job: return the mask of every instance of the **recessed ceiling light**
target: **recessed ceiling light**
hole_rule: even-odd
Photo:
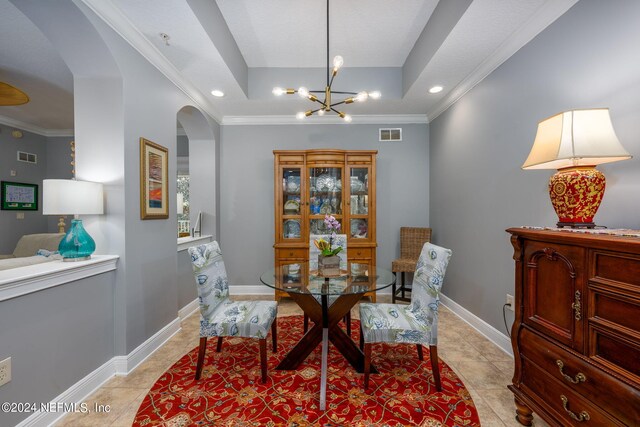
[[[216,97],[222,97],[224,96],[224,92],[220,91],[222,90],[211,90],[211,94]]]
[[[434,86],[429,89],[429,93],[434,94],[441,92],[443,89],[443,87],[441,86]]]

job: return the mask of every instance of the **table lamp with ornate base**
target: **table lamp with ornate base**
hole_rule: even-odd
[[[615,134],[611,122],[608,108],[573,110],[561,113],[539,122],[536,137],[530,153],[522,168],[527,169],[559,169],[549,180],[549,192],[552,204],[559,219],[556,227],[592,228],[596,226],[593,219],[601,203],[604,194],[606,182],[604,175],[594,167],[599,164],[628,159],[632,156],[622,147]]]

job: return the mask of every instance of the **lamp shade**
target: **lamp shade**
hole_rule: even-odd
[[[103,187],[102,183],[83,181],[59,179],[45,179],[43,182],[43,215],[69,215],[92,214],[103,214]]]
[[[591,166],[628,159],[632,157],[620,143],[614,131],[611,121],[608,108],[573,110],[560,113],[539,122],[533,146],[529,155],[521,168],[526,169],[559,169],[576,166]]]
[[[177,193],[177,214],[181,215],[184,214],[184,197],[182,193]]]

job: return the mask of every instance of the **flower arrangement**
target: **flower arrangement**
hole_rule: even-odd
[[[342,251],[342,247],[339,246],[333,249],[332,248],[333,240],[336,236],[341,227],[340,223],[336,220],[334,216],[326,215],[325,216],[324,222],[328,230],[330,230],[331,234],[328,242],[321,238],[315,240],[314,243],[317,248],[321,251],[321,255],[326,257],[330,256],[334,256]]]

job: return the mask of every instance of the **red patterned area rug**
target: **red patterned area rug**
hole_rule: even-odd
[[[320,345],[296,371],[279,371],[275,369],[278,363],[302,336],[303,316],[278,317],[278,353],[272,353],[270,336],[268,340],[268,379],[266,384],[260,383],[260,370],[258,340],[237,338],[225,338],[221,353],[214,352],[217,339],[209,339],[202,379],[196,383],[194,378],[198,349],[194,348],[161,376],[153,386],[138,410],[133,426],[266,426],[306,427],[311,426],[425,426],[480,426],[478,415],[469,393],[462,382],[446,364],[440,361],[442,392],[436,392],[427,351],[423,362],[418,361],[416,345],[397,345],[377,344],[372,347],[372,361],[381,373],[371,375],[368,393],[363,392],[363,374],[357,373],[334,347],[330,344],[326,411],[319,411],[320,368],[321,350]],[[353,339],[358,343],[359,321],[352,320]]]

